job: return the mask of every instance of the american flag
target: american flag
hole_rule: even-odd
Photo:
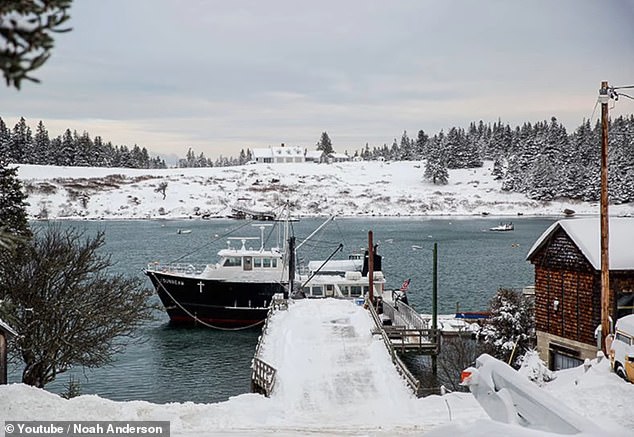
[[[403,283],[400,289],[400,291],[404,291],[403,292],[407,291],[408,288],[410,283],[410,278],[407,278]]]

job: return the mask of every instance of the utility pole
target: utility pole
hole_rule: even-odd
[[[368,253],[368,272],[369,294],[369,300],[370,305],[374,305],[374,289],[373,291],[374,286],[373,282],[374,266],[374,255],[373,236],[373,232],[370,230],[368,233],[368,246],[369,244]]]
[[[602,124],[601,170],[601,197],[600,195],[601,247],[601,348],[606,357],[608,355],[605,341],[610,332],[610,316],[611,314],[609,276],[609,227],[608,204],[608,114],[609,90],[607,81],[602,81],[599,93],[599,100],[601,104]]]

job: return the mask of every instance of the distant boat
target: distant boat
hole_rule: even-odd
[[[563,214],[567,217],[571,217],[575,215],[575,211],[567,208],[563,210]]]
[[[178,229],[176,233],[179,234],[189,234],[193,231],[190,229]]]
[[[512,222],[508,222],[510,223],[501,223],[497,226],[489,228],[490,231],[512,231],[514,230],[514,226]]]

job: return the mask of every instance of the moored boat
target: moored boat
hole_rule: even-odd
[[[280,293],[288,297],[289,272],[286,248],[275,247],[268,249],[264,249],[264,225],[260,225],[261,237],[245,237],[229,238],[228,247],[218,252],[218,262],[211,264],[194,264],[174,263],[168,264],[152,263],[143,271],[151,280],[163,304],[172,324],[195,324],[218,328],[246,328],[258,325],[264,321],[274,295]],[[247,241],[261,240],[260,248],[247,247]]]
[[[510,223],[501,223],[497,226],[489,228],[490,231],[512,231],[514,230],[514,226],[512,222],[508,222]]]

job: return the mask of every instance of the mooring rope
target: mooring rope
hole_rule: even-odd
[[[196,322],[206,327],[213,329],[224,331],[236,331],[248,329],[255,327],[265,322],[265,320],[260,321],[253,324],[245,327],[233,328],[227,328],[214,325],[207,323],[200,319],[189,311],[175,299],[171,293],[165,288],[163,284],[159,281],[154,272],[149,272],[153,276],[157,283],[167,294],[177,306]]]

